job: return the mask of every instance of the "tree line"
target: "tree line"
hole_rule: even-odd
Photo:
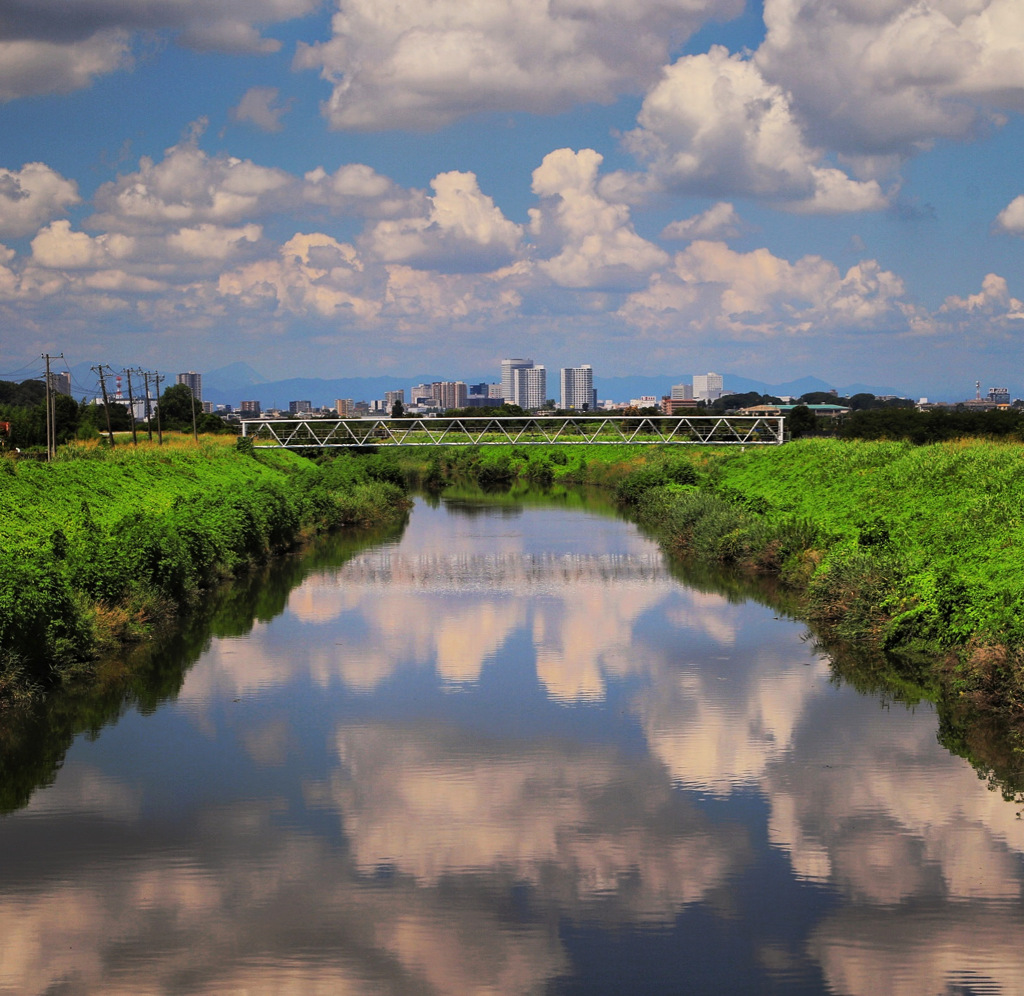
[[[961,406],[935,408],[920,412],[909,398],[879,398],[869,393],[858,393],[849,397],[837,396],[827,392],[809,392],[797,399],[797,406],[786,415],[786,427],[791,438],[811,436],[829,436],[845,439],[881,440],[906,440],[919,445],[969,437],[1024,439],[1024,410],[1020,407],[974,411]],[[780,398],[749,392],[724,396],[708,406],[708,410],[722,413],[760,405],[782,404]],[[809,405],[832,404],[852,409],[847,415],[817,417]]]
[[[46,388],[43,381],[31,379],[22,382],[0,381],[0,423],[6,423],[9,428],[0,435],[0,447],[22,450],[46,445]],[[101,402],[87,402],[84,398],[79,402],[67,395],[56,393],[53,398],[55,418],[55,436],[58,446],[71,440],[96,438],[107,431],[108,425],[113,432],[126,431],[132,427],[128,405],[110,401],[106,406]],[[197,431],[205,433],[230,432],[232,428],[220,417],[203,413],[200,402],[195,399],[187,386],[175,384],[166,388],[152,408],[159,406],[160,427],[167,430],[192,431],[194,413]],[[144,420],[137,420],[136,427],[144,431],[148,428]],[[156,429],[156,415],[154,410],[152,429]]]

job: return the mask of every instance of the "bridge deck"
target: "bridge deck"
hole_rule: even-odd
[[[646,416],[581,415],[573,416],[500,417],[472,416],[427,418],[297,419],[251,419],[242,421],[242,436],[252,438],[254,445],[281,448],[379,447],[384,446],[534,445],[670,444],[677,445],[779,445],[785,440],[783,417],[694,415]]]

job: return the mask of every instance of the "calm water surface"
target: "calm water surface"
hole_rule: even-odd
[[[1024,828],[1013,805],[937,744],[934,710],[883,704],[837,683],[798,625],[762,606],[688,588],[671,576],[656,546],[619,518],[586,510],[453,499],[434,507],[419,501],[401,538],[312,570],[242,635],[216,637],[185,673],[178,695],[73,741],[52,784],[37,788],[26,807],[0,819],[0,992],[21,994],[740,993],[1024,993]]]

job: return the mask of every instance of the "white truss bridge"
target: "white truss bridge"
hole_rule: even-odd
[[[243,419],[241,436],[251,438],[254,445],[281,448],[376,447],[389,446],[573,445],[632,444],[655,445],[778,445],[784,442],[784,418],[779,416],[733,416],[691,415],[649,416],[581,415],[577,416],[495,417],[486,416],[329,419]]]

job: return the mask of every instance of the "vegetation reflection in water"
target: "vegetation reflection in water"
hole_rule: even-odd
[[[827,659],[802,640],[801,627],[710,583],[683,588],[650,542],[606,509],[545,508],[526,496],[486,499],[464,492],[417,508],[404,537],[373,546],[323,546],[227,592],[206,623],[180,635],[175,660],[116,683],[72,720],[70,704],[37,762],[38,781],[56,781],[0,825],[6,871],[0,891],[0,990],[124,992],[876,992],[1019,991],[1024,974],[1023,834],[1016,810],[935,742],[936,718],[930,705],[888,707],[837,682]],[[77,731],[95,730],[119,716],[118,724],[72,746],[58,775],[60,756]]]

